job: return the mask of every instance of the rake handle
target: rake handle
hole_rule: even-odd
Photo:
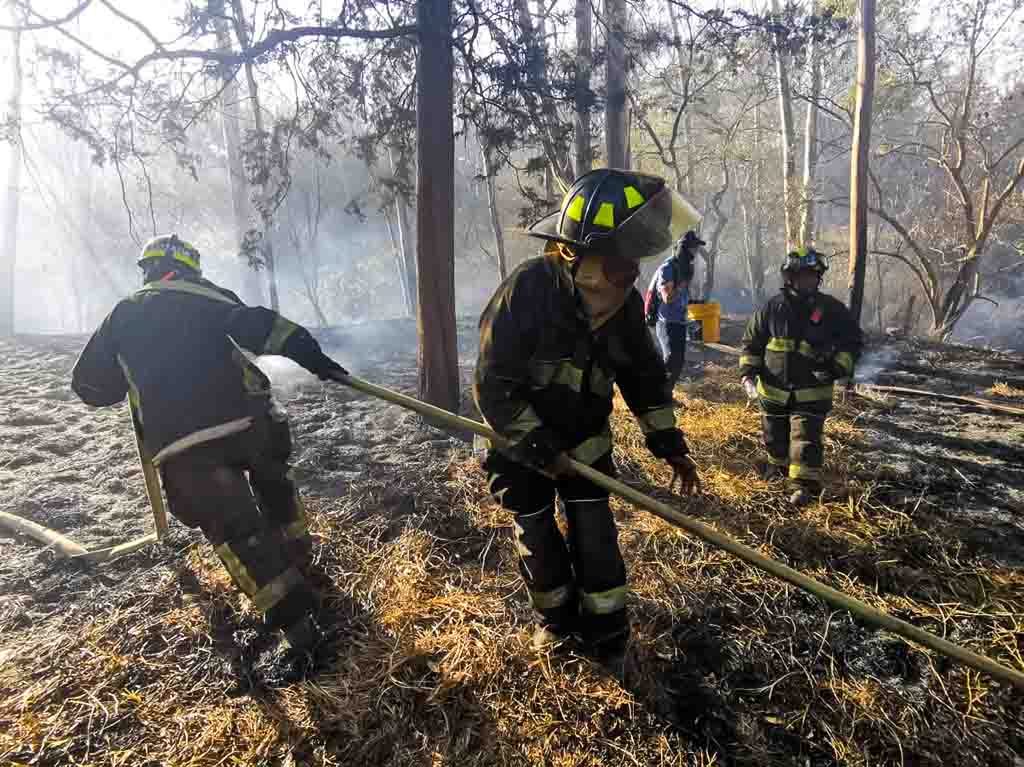
[[[709,543],[732,554],[747,563],[811,594],[833,606],[847,611],[868,623],[901,636],[1024,690],[1024,674],[879,610],[760,553],[725,534],[589,466],[562,455],[562,459],[570,470],[614,494]],[[413,411],[438,422],[485,437],[500,447],[507,447],[509,442],[485,425],[392,390],[349,375],[337,374],[334,380],[358,391]]]

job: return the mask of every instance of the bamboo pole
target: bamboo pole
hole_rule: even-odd
[[[129,397],[129,406],[136,444],[145,482],[148,497],[153,513],[157,541],[162,541],[168,531],[168,523],[159,476],[153,463],[144,446],[141,420],[134,404]]]
[[[868,623],[885,629],[1024,690],[1024,673],[941,638],[929,632],[874,608],[764,555],[705,524],[598,471],[563,455],[560,459],[568,469],[632,503],[681,528],[701,539],[778,578],[816,596],[832,606],[848,611]],[[416,412],[429,419],[453,428],[468,431],[486,438],[499,446],[507,446],[509,442],[485,425],[391,390],[349,375],[336,375],[335,380],[349,387]]]

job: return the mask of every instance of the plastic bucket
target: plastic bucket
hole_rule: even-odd
[[[720,339],[720,306],[718,302],[705,302],[703,303],[689,303],[688,308],[688,315],[689,319],[700,322],[702,327],[702,340],[707,343],[718,343]]]

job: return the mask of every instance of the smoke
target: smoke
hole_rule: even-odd
[[[964,343],[1002,348],[1017,351],[1024,351],[1024,297],[1008,298],[1000,297],[997,306],[984,301],[975,301],[957,325],[954,332],[954,340]]]
[[[859,360],[855,371],[854,383],[873,384],[879,375],[894,366],[899,357],[899,351],[891,346],[866,352]]]

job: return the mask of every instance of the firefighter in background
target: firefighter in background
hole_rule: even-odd
[[[601,660],[612,663],[623,660],[629,628],[626,610],[626,574],[607,491],[578,476],[559,475],[556,460],[562,452],[605,473],[613,474],[611,416],[614,383],[641,425],[650,452],[671,464],[685,492],[695,492],[700,481],[676,421],[664,366],[645,325],[642,299],[633,284],[639,272],[637,261],[658,255],[698,221],[700,216],[659,177],[602,168],[578,178],[565,196],[561,209],[533,225],[528,233],[546,241],[541,256],[523,262],[498,288],[480,319],[480,346],[474,386],[475,403],[490,426],[513,443],[511,450],[490,449],[485,463],[491,492],[514,516],[521,572],[540,623],[532,642],[539,650],[577,633]],[[561,535],[555,519],[556,494],[561,498],[568,527],[568,541]]]
[[[318,632],[313,617],[314,595],[305,577],[311,543],[302,506],[288,464],[292,441],[287,420],[272,400],[269,381],[244,353],[285,355],[324,380],[345,370],[324,354],[308,331],[269,309],[245,306],[236,295],[202,278],[198,250],[172,234],[154,238],[146,244],[138,263],[143,273],[144,288],[118,304],[87,343],[74,368],[71,387],[85,403],[96,407],[116,405],[128,395],[141,420],[144,449],[160,470],[171,513],[188,527],[199,527],[215,549],[235,584],[246,594],[269,628],[284,631],[283,647],[306,652],[316,643]]]
[[[671,390],[679,379],[685,364],[687,338],[689,290],[694,274],[694,261],[697,249],[707,244],[692,231],[687,231],[674,253],[662,263],[652,279],[650,293],[656,297],[656,319],[655,330],[667,371],[667,379]]]
[[[823,459],[823,430],[826,417],[832,406],[833,381],[851,377],[863,344],[861,330],[844,303],[818,291],[827,265],[814,249],[799,249],[788,254],[782,268],[783,284],[781,292],[754,314],[747,324],[740,361],[740,375],[748,397],[760,402],[767,459],[761,470],[765,479],[788,477],[795,485],[790,501],[796,506],[805,505],[820,494]]]

